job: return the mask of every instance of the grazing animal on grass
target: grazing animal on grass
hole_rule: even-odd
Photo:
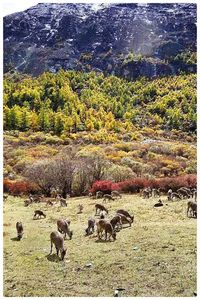
[[[64,249],[64,240],[62,236],[59,232],[55,231],[50,234],[51,247],[50,254],[52,253],[52,248],[54,243],[57,253],[57,257],[59,254],[59,252],[60,250],[61,258],[63,260],[66,254],[66,249]]]
[[[114,199],[112,195],[108,194],[104,194],[104,196],[102,197],[104,197],[103,201],[105,202],[107,200],[113,200],[114,202]]]
[[[160,198],[158,201],[158,203],[154,204],[154,207],[159,207],[163,206],[163,204]]]
[[[101,191],[97,191],[96,194],[96,199],[103,198],[104,193]]]
[[[160,195],[160,188],[156,189],[157,188],[153,188],[152,191],[152,196],[155,197],[159,197]]]
[[[113,228],[110,222],[103,219],[100,219],[97,223],[97,231],[98,239],[102,239],[101,238],[103,234],[103,231],[105,231],[105,240],[107,240],[109,234],[109,241],[110,239],[111,235],[114,241],[116,240],[116,233]]]
[[[185,189],[181,188],[177,190],[177,193],[183,198],[190,198],[191,195],[192,194]]]
[[[25,201],[24,199],[24,206],[26,207],[30,205],[32,203],[30,199],[26,199]]]
[[[194,196],[195,201],[197,201],[197,192],[196,189],[193,193],[193,198]]]
[[[34,217],[32,218],[34,218],[38,217],[36,218],[40,217],[41,219],[42,215],[45,219],[46,218],[46,214],[45,214],[40,210],[35,210],[34,213]]]
[[[93,218],[89,218],[88,221],[88,227],[85,229],[86,235],[89,235],[94,233],[95,223],[95,219]]]
[[[95,215],[99,214],[104,211],[108,214],[108,210],[102,205],[100,204],[96,204],[95,207],[96,210]]]
[[[20,241],[24,233],[23,232],[23,227],[22,222],[18,222],[16,223],[17,235],[17,236]]]
[[[121,219],[121,224],[129,224],[130,227],[132,223],[132,220],[129,220],[131,219],[122,214],[117,213],[118,217],[119,215]]]
[[[53,206],[55,204],[50,200],[48,200],[46,204],[47,205]]]
[[[117,190],[113,190],[111,193],[111,195],[114,199],[114,197],[122,198],[122,196]]]
[[[117,229],[121,229],[122,227],[122,220],[121,215],[117,214],[117,215],[113,217],[110,221],[111,224],[114,230],[117,226]]]
[[[152,196],[152,192],[150,187],[146,188],[143,190],[143,198],[150,198]]]
[[[62,198],[60,200],[60,206],[63,207],[67,207],[67,204],[66,199]]]
[[[78,214],[79,214],[83,212],[83,206],[84,205],[80,204],[79,203],[78,208],[79,209]]]
[[[171,200],[178,199],[182,200],[182,198],[178,193],[174,192],[173,192],[170,197],[170,199],[168,195],[168,200]]]
[[[62,219],[58,219],[60,220],[57,220],[57,228],[60,233],[64,233],[64,240],[66,237],[66,233],[71,241],[73,235],[73,231],[70,230],[69,225],[70,225],[70,221]]]
[[[8,197],[8,195],[3,195],[3,201],[6,201]]]
[[[133,224],[134,218],[134,216],[131,216],[128,212],[128,211],[122,209],[118,209],[120,210],[116,210],[118,211],[115,213],[123,215],[126,217],[131,219],[131,220]]]
[[[192,201],[189,201],[187,204],[187,217],[189,212],[190,212],[190,217],[192,213],[192,217],[197,218],[197,203]]]

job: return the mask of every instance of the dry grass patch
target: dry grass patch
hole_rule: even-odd
[[[115,214],[116,210],[120,208],[126,209],[135,216],[134,226],[126,228],[117,233],[117,240],[113,242],[98,242],[96,235],[85,237],[85,230],[89,216],[94,216],[94,203],[102,203],[101,199],[93,200],[86,197],[76,198],[71,198],[67,207],[47,207],[44,203],[34,204],[28,207],[23,207],[23,199],[10,197],[4,205],[4,223],[12,225],[6,227],[8,234],[4,236],[4,296],[97,296],[112,296],[115,288],[124,286],[123,296],[192,296],[196,288],[196,220],[186,216],[186,200],[170,203],[165,202],[164,207],[153,208],[153,204],[158,200],[152,199],[147,200],[134,195],[123,195],[122,199],[104,204],[109,209],[109,217]],[[49,236],[52,230],[56,230],[56,220],[61,217],[71,219],[71,228],[74,232],[73,239],[64,241],[68,250],[66,258],[63,262],[57,259],[54,248],[53,255],[49,255],[50,249],[50,241]],[[24,226],[24,238],[19,242],[14,240],[16,233],[15,223],[21,220]],[[33,220],[33,213],[36,208],[45,211],[46,219]],[[84,204],[83,214],[78,214],[78,204]],[[87,268],[88,263],[93,265]]]

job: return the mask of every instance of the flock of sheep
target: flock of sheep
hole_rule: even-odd
[[[103,233],[106,241],[111,239],[111,237],[114,242],[116,239],[117,232],[122,229],[122,224],[127,224],[131,226],[134,220],[134,216],[131,216],[129,212],[123,209],[118,209],[115,214],[111,219],[108,219],[108,209],[104,205],[96,203],[95,206],[95,216],[99,216],[96,218],[90,217],[87,222],[87,227],[85,230],[86,237],[87,236],[94,234],[96,226],[96,230],[97,236],[99,240],[103,238]],[[53,231],[50,235],[51,248],[50,255],[54,244],[58,256],[60,251],[61,260],[63,260],[66,254],[66,250],[64,247],[64,239],[66,239],[66,234],[72,240],[73,232],[70,228],[70,220],[58,219],[57,222],[57,231]],[[174,193],[171,188],[167,191],[167,200],[190,198],[194,198],[194,201],[188,201],[187,206],[187,216],[197,218],[197,193],[196,189],[190,189],[183,187],[178,190]],[[88,197],[98,199],[102,198],[104,203],[106,200],[110,201],[114,201],[118,198],[122,198],[122,195],[118,191],[114,191],[110,194],[105,194],[101,191],[97,191],[95,195],[90,193]],[[25,206],[29,205],[32,203],[44,202],[48,205],[54,205],[55,202],[52,200],[47,200],[42,196],[37,196],[29,195],[29,199],[25,200],[24,203]],[[141,197],[145,198],[156,197],[156,196],[160,197],[160,189],[155,189],[147,188],[142,191]],[[21,222],[16,223],[17,234],[19,241],[23,235],[23,226]],[[35,210],[34,213],[33,219],[42,217],[46,219],[46,214],[40,210]],[[56,203],[60,200],[60,206],[67,206],[67,201],[59,195],[55,195]],[[163,202],[159,199],[157,203],[153,206],[156,207],[163,206]],[[78,213],[83,213],[83,205],[79,203],[78,209],[79,209]]]

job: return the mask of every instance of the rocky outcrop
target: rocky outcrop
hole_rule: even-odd
[[[196,51],[196,4],[190,4],[109,4],[59,4],[41,3],[23,12],[12,14],[4,18],[4,66],[5,72],[11,68],[26,73],[37,75],[46,70],[55,72],[61,68],[89,71],[94,70],[126,77],[131,79],[140,76],[154,76],[178,73],[182,70],[196,72],[196,65],[178,65],[171,59],[179,53],[187,51]],[[126,61],[126,56],[132,51],[136,56],[132,61]],[[142,55],[142,60],[137,58],[138,54]]]

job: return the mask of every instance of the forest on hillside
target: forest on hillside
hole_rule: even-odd
[[[165,77],[152,80],[141,78],[131,82],[125,80],[111,75],[107,77],[101,73],[92,72],[88,73],[81,72],[60,70],[57,74],[47,72],[37,77],[31,77],[27,75],[13,74],[6,74],[4,81],[4,130],[17,130],[25,132],[29,130],[34,132],[41,131],[55,135],[66,137],[73,133],[83,132],[85,131],[89,133],[98,132],[103,129],[107,132],[112,135],[131,133],[133,139],[137,139],[137,131],[140,129],[150,128],[156,130],[168,131],[175,130],[191,135],[196,133],[196,74],[191,74]]]

